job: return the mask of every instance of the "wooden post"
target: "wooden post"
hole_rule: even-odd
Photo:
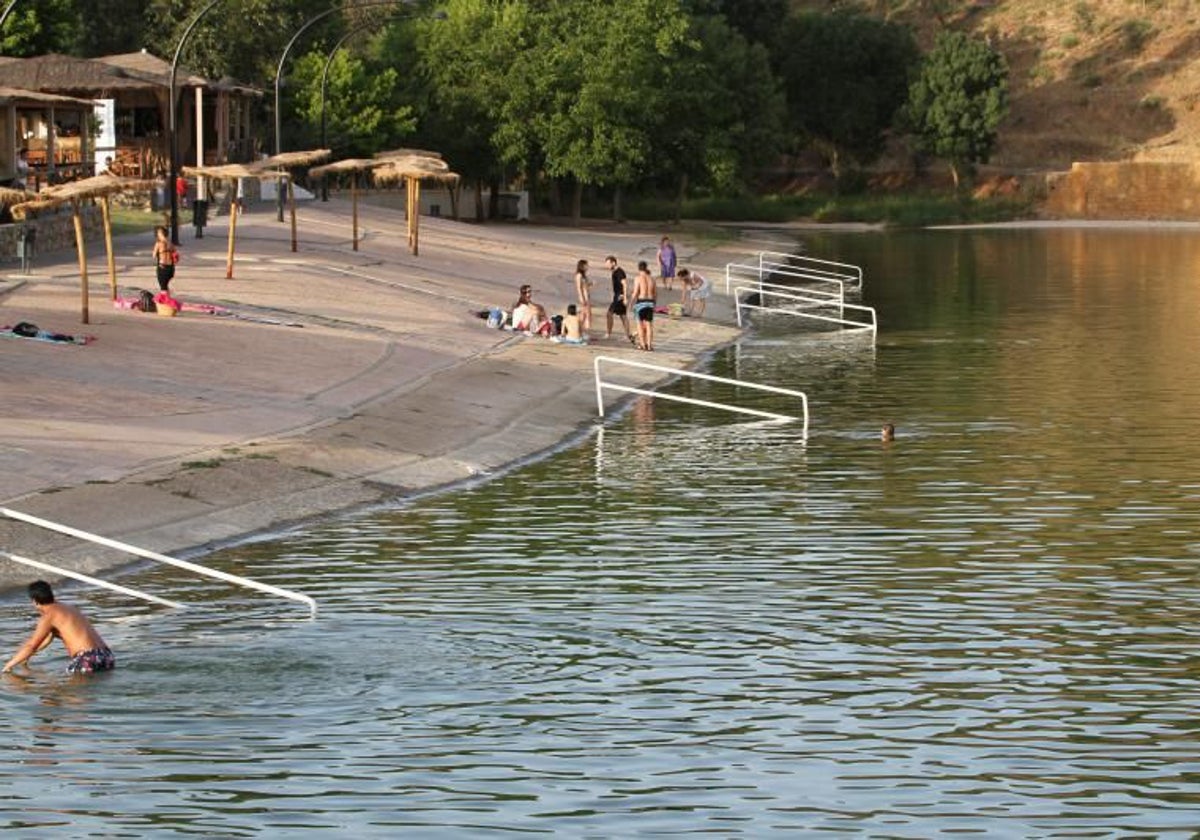
[[[298,249],[297,234],[297,223],[293,182],[290,176],[287,180],[287,197],[290,215],[291,237],[291,251],[295,253]]]
[[[226,279],[233,279],[235,243],[237,220],[241,212],[241,208],[236,198],[231,203],[231,208],[229,226],[227,256]]]
[[[355,252],[359,250],[358,231],[358,211],[357,172],[352,172],[351,194],[352,196],[352,248]]]
[[[413,202],[412,198],[413,194],[411,178],[406,177],[404,181],[406,197],[406,211],[407,243],[411,253],[414,243]]]
[[[104,231],[107,263],[111,295],[111,299],[115,301],[118,295],[117,286],[115,258],[113,247],[111,217],[110,198],[106,193],[101,200],[101,208]]]
[[[81,323],[89,324],[89,298],[87,264],[82,220],[80,210],[79,199],[74,199],[72,203],[74,227],[80,271],[81,287]]]
[[[419,255],[419,230],[420,208],[420,199],[421,183],[418,178],[411,179],[413,197],[412,202],[413,206],[412,227],[412,247],[411,251],[414,256]]]

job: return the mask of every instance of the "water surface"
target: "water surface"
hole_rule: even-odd
[[[879,341],[800,330],[788,316],[760,316],[750,337],[712,360],[712,372],[807,391],[813,418],[807,442],[796,426],[742,421],[707,409],[642,399],[562,453],[474,487],[210,556],[206,563],[312,594],[322,606],[315,622],[291,605],[152,569],[122,581],[203,607],[175,613],[69,587],[64,596],[85,601],[122,659],[117,674],[78,682],[60,677],[58,654],[2,688],[0,826],[81,835],[351,833],[355,836],[646,835],[803,836],[834,832],[913,838],[968,831],[991,836],[1191,836],[1200,819],[1196,641],[1200,628],[1200,467],[1198,339],[1200,237],[1190,233],[1087,230],[821,235],[809,251],[866,266],[865,302],[879,308]],[[784,409],[786,400],[681,382],[678,393]],[[10,599],[0,629],[13,645],[28,628],[28,608]],[[878,440],[882,421],[898,426],[894,444]]]

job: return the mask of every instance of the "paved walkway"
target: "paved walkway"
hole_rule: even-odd
[[[358,251],[351,250],[348,202],[306,203],[299,210],[300,249],[291,253],[289,228],[266,206],[239,219],[235,278],[225,279],[226,218],[217,218],[200,241],[181,227],[183,258],[172,290],[181,300],[229,308],[235,317],[186,312],[171,319],[111,307],[102,242],[90,245],[90,324],[81,324],[77,258],[71,251],[42,257],[29,277],[12,273],[0,281],[0,323],[30,321],[53,331],[95,335],[87,347],[0,338],[0,469],[5,477],[0,504],[167,553],[191,553],[325,513],[379,502],[488,473],[561,444],[596,416],[592,361],[600,353],[684,368],[738,335],[720,283],[705,320],[658,317],[656,354],[639,353],[623,337],[578,348],[489,329],[472,313],[491,305],[511,306],[519,283],[530,282],[550,312],[560,312],[573,298],[574,261],[588,257],[596,285],[598,335],[602,335],[608,284],[603,257],[615,253],[630,273],[639,258],[653,262],[657,233],[620,227],[600,231],[508,225],[480,226],[422,218],[420,257],[407,253],[403,214],[381,207],[359,207],[365,235]],[[0,518],[0,548],[86,571],[126,562],[129,558]],[[117,239],[118,282],[123,293],[155,288],[149,234]],[[680,261],[716,278],[723,263],[744,253],[737,248],[700,253],[683,238]],[[29,571],[0,562],[0,586],[28,579]],[[659,376],[635,370],[625,382],[645,386]]]

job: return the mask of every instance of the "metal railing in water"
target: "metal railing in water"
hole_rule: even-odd
[[[803,436],[807,439],[809,422],[808,403],[806,393],[789,389],[656,365],[605,356],[597,356],[594,360],[594,370],[598,411],[601,418],[605,414],[603,396],[604,389],[647,396],[738,413],[768,419],[794,422],[801,419],[803,425]],[[655,371],[672,375],[709,381],[794,397],[800,400],[802,413],[800,417],[693,398],[604,381],[601,371],[602,363],[606,363]]]
[[[873,337],[877,332],[877,321],[875,308],[792,293],[780,292],[758,286],[743,286],[734,289],[737,323],[739,327],[743,325],[742,309],[765,311],[773,313],[781,313],[823,322],[832,323],[858,330],[869,330]],[[743,300],[742,294],[759,294],[761,299],[774,298],[808,305],[808,308],[782,308],[750,303]],[[867,313],[870,319],[868,323],[843,317],[823,315],[808,310],[814,307],[846,309]]]
[[[814,292],[844,300],[846,283],[845,279],[783,266],[776,268],[765,267],[759,264],[730,263],[725,266],[726,294],[730,293],[735,279],[744,282],[764,283],[766,277],[771,275],[786,277],[805,284],[823,284],[833,286],[837,291],[814,289],[794,289],[795,291]]]
[[[147,559],[181,568],[200,575],[217,579],[305,604],[315,617],[318,605],[311,597],[285,589],[164,555],[95,534],[6,508],[0,508],[0,513],[10,518]],[[60,573],[66,572],[41,563],[41,566]],[[138,592],[135,597],[146,597],[152,600],[162,601]],[[70,577],[85,580],[76,573],[65,573]],[[86,579],[90,583],[96,583],[98,579]],[[106,588],[114,588],[116,584],[106,584]],[[182,606],[171,602],[165,602],[172,606]],[[26,565],[32,565],[38,561],[29,561]],[[134,594],[126,589],[125,594]]]
[[[863,282],[863,269],[856,265],[810,257],[803,254],[793,254],[769,251],[761,251],[758,255],[759,269],[766,269],[770,266],[790,268],[796,270],[808,272],[831,278],[840,279],[861,289]]]

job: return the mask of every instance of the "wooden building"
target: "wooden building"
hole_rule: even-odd
[[[90,59],[52,54],[23,59],[0,58],[0,86],[96,101],[95,113],[79,121],[42,108],[41,114],[28,113],[24,127],[20,124],[23,114],[16,115],[17,138],[23,140],[32,164],[41,167],[47,177],[56,180],[75,175],[90,175],[108,165],[115,174],[145,178],[163,174],[170,168],[169,119],[170,63],[145,51]],[[180,166],[252,161],[257,148],[253,116],[261,91],[228,80],[212,81],[179,68],[176,77],[176,95],[179,106],[176,128]],[[0,180],[5,176],[4,149],[0,149]]]

